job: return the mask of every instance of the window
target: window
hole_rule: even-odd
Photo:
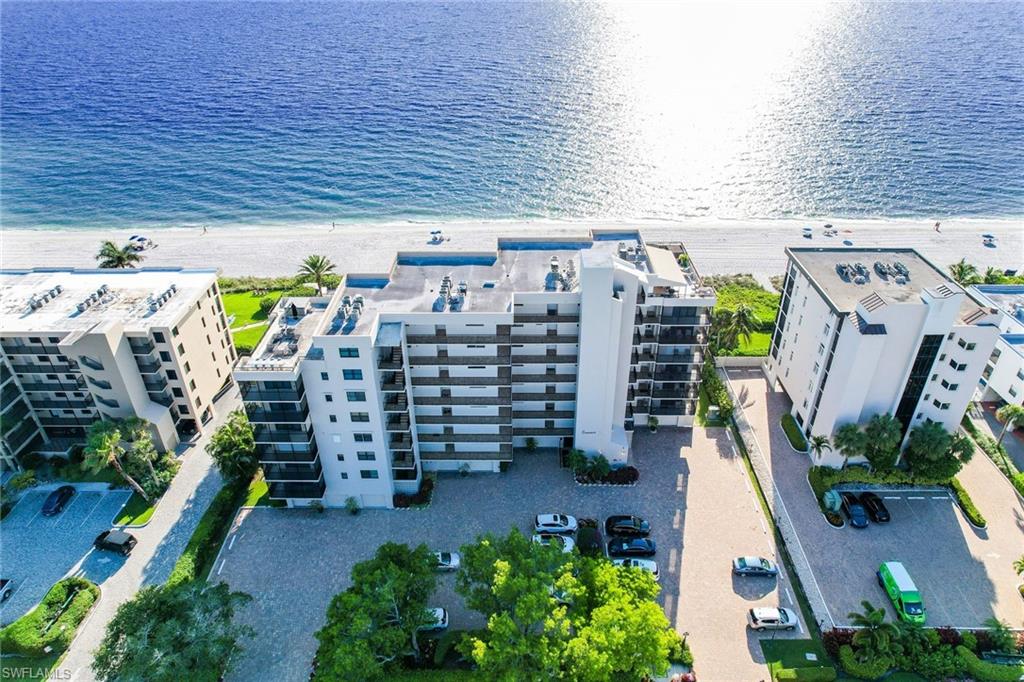
[[[365,412],[351,412],[350,417],[351,421],[357,423],[365,423],[370,421],[369,414]]]
[[[337,416],[333,414],[332,414],[330,415],[329,416],[329,422],[332,423],[337,423]]]
[[[970,342],[969,342],[966,347],[966,351],[971,351],[975,349],[976,347],[976,343]]]
[[[354,438],[355,442],[372,442],[372,433],[355,433]]]
[[[963,339],[961,337],[958,341],[958,345],[968,351],[973,351],[976,347],[976,343],[967,342]]]
[[[938,378],[938,374],[932,374],[930,381],[934,381]]]
[[[178,330],[178,328],[176,326],[172,328],[172,335],[173,337],[177,337],[179,333]]]
[[[376,454],[372,451],[357,451],[357,459],[360,461],[376,461]]]
[[[333,402],[333,395],[331,394],[324,394],[325,401],[329,403]]]
[[[1016,377],[1021,380],[1024,380],[1024,370],[1020,370],[1016,373]]]
[[[366,402],[366,393],[363,391],[347,391],[346,394],[347,401],[352,402]]]
[[[341,479],[346,480],[348,479],[348,473],[342,471],[340,475]]]
[[[186,374],[190,373],[191,370],[189,362],[185,362],[184,367],[185,372]]]
[[[182,355],[186,352],[183,346],[184,345],[179,343],[177,347],[178,355]]]
[[[1011,396],[1015,397],[1017,396],[1017,392],[1015,388],[1011,386],[1008,391]]]
[[[358,369],[346,369],[342,372],[344,380],[362,380],[363,378],[362,370]]]
[[[964,371],[966,368],[966,363],[957,363],[955,359],[950,359],[949,366],[957,371]]]
[[[166,372],[167,378],[171,380],[177,380],[178,376],[175,370],[168,369]]]
[[[189,385],[190,389],[194,390],[196,389],[196,385],[194,380],[190,380]]]
[[[943,379],[941,382],[941,386],[945,389],[949,389],[950,385],[950,384],[947,380]]]
[[[172,387],[172,393],[174,396],[179,398],[184,397],[183,392],[180,388],[176,387]]]
[[[328,381],[329,380],[329,376],[327,372],[321,372],[320,375],[320,379],[324,381]]]
[[[363,479],[379,479],[379,472],[376,470],[360,470],[360,477]]]
[[[181,403],[183,404],[178,404],[177,407],[180,413],[185,414],[189,413],[189,407],[187,404]]]
[[[359,352],[357,348],[346,347],[344,348],[339,348],[339,357],[346,358],[359,358]]]
[[[345,458],[344,454],[340,453],[339,453],[335,456],[337,457],[337,461],[343,461],[346,459]]]
[[[165,343],[166,341],[164,334],[162,332],[154,331],[152,334],[155,342],[160,343]]]

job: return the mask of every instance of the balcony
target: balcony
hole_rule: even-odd
[[[407,336],[407,343],[411,345],[418,344],[449,345],[484,344],[485,345],[502,345],[511,343],[509,334],[494,334],[492,335],[413,335]]]
[[[514,364],[542,364],[577,363],[577,356],[560,354],[550,355],[513,355],[510,361]]]
[[[575,419],[575,412],[571,410],[515,410],[512,414],[513,418],[518,419]]]
[[[159,392],[166,388],[168,384],[167,380],[162,375],[158,375],[153,377],[143,377],[143,383],[148,392]]]
[[[78,371],[78,365],[69,361],[70,362],[38,363],[28,363],[24,362],[18,363],[12,363],[12,367],[15,373],[20,374],[45,373],[69,373]]]
[[[173,402],[173,398],[165,392],[148,392],[148,396],[150,400],[159,404],[165,407],[170,407]]]
[[[4,386],[0,394],[0,405],[5,406],[9,405],[19,398],[21,394],[21,392],[15,384],[11,383]]]
[[[629,383],[635,383],[638,381],[653,379],[654,373],[649,369],[642,369],[640,370],[631,370],[629,376]]]
[[[512,376],[513,381],[517,383],[575,383],[578,378],[575,374],[546,374],[521,374]]]
[[[526,393],[512,393],[512,402],[524,402],[533,401],[554,402],[575,401],[576,397],[575,393],[571,393],[561,392],[557,393],[537,392],[530,392]]]
[[[549,428],[539,427],[535,428],[531,427],[525,428],[515,428],[515,436],[572,436],[574,433],[574,429],[569,427],[555,427]]]
[[[403,365],[402,353],[393,351],[392,352],[383,354],[382,356],[378,358],[378,369],[385,370],[394,370],[401,369]]]
[[[689,364],[702,362],[703,358],[702,353],[661,353],[657,355],[656,362],[660,364]]]
[[[88,356],[80,356],[79,360],[84,366],[95,371],[104,371],[104,366],[101,362],[94,359]]]
[[[542,313],[538,314],[521,313],[515,312],[514,317],[514,323],[579,323],[579,313],[574,313],[546,314]]]
[[[659,315],[653,311],[649,311],[645,313],[638,311],[634,318],[634,325],[653,324],[657,324],[659,321]]]
[[[650,414],[657,416],[676,416],[693,415],[695,412],[695,407],[691,404],[682,404],[669,406],[661,405],[651,408]]]
[[[314,462],[318,457],[318,449],[316,443],[312,442],[305,446],[299,445],[297,449],[290,449],[296,446],[285,446],[262,443],[256,443],[256,451],[259,460],[264,463],[273,462],[294,462],[307,463]]]
[[[404,397],[399,400],[391,399],[384,401],[383,408],[384,412],[404,412],[408,410],[408,402]]]
[[[302,404],[299,410],[283,410],[270,408],[256,407],[251,403],[246,405],[246,409],[248,414],[248,418],[251,423],[301,423],[306,421],[309,415],[308,405]]]
[[[388,443],[388,447],[393,450],[410,450],[412,447],[412,438],[410,433],[406,432],[397,432],[391,434]]]
[[[403,415],[396,413],[388,416],[386,422],[386,430],[389,431],[401,432],[410,430],[410,421],[407,415]]]
[[[491,406],[498,406],[509,405],[511,400],[510,396],[446,396],[415,397],[415,405],[446,406],[470,405]]]
[[[384,392],[404,392],[406,387],[406,382],[404,373],[400,372],[387,372],[382,376],[381,383],[381,390]]]
[[[4,384],[13,377],[12,371],[8,369],[7,365],[0,363],[0,385]]]
[[[494,355],[475,356],[463,355],[447,355],[441,356],[409,355],[409,366],[438,366],[508,365],[510,360],[508,353]]]
[[[502,415],[417,415],[416,420],[418,425],[433,425],[437,424],[446,425],[483,424],[490,425],[506,425],[511,424],[511,414],[505,414]]]
[[[275,431],[266,426],[258,424],[253,428],[253,436],[257,443],[266,442],[309,442],[313,436],[313,430],[311,426],[305,428],[300,431],[296,431],[281,429]]]
[[[510,444],[508,445],[502,445],[500,450],[494,451],[456,451],[452,450],[444,451],[420,451],[420,460],[431,461],[471,460],[494,461],[512,461],[512,448]]]
[[[243,400],[249,402],[301,402],[305,396],[304,385],[300,382],[296,383],[292,389],[269,389],[262,386],[257,382],[244,381],[239,383]]]
[[[98,419],[95,417],[86,417],[82,416],[78,417],[66,416],[62,417],[46,416],[40,416],[39,421],[45,427],[89,427]]]
[[[405,452],[401,453],[392,453],[391,466],[397,469],[414,469],[416,465],[415,457],[411,453]]]
[[[94,403],[88,399],[37,398],[30,397],[29,400],[32,406],[37,409],[88,409],[94,407]]]
[[[30,411],[26,403],[22,399],[15,402],[5,402],[0,405],[0,409],[3,413],[3,419],[4,423],[11,425],[26,417]]]
[[[102,390],[110,390],[112,387],[111,383],[105,380],[96,379],[92,377],[87,377],[88,383]]]
[[[655,389],[651,397],[658,399],[693,399],[697,397],[697,391],[689,390],[684,390],[682,386],[675,389]]]
[[[35,344],[26,344],[2,343],[3,351],[10,355],[60,355],[63,353],[55,346],[46,346]]]
[[[650,405],[649,401],[645,400],[640,400],[633,406],[633,414],[648,414],[650,409]]]
[[[412,386],[509,386],[511,383],[511,377],[507,376],[486,376],[470,377],[460,376],[438,377],[412,377]]]
[[[652,362],[656,359],[653,353],[649,351],[645,351],[641,353],[633,352],[631,355],[631,364],[635,365],[642,362]]]
[[[160,362],[155,360],[151,361],[144,360],[139,357],[136,357],[136,363],[141,374],[153,374],[160,370]]]
[[[647,331],[642,334],[638,331],[634,331],[632,339],[632,345],[639,345],[642,343],[655,343],[658,339],[657,335],[652,331]]]
[[[512,436],[512,431],[509,427],[498,433],[418,433],[417,437],[420,443],[449,443],[472,442],[511,442]]]
[[[269,482],[300,481],[319,481],[322,475],[322,468],[319,461],[306,465],[300,464],[263,464],[264,477]]]
[[[564,334],[534,335],[513,335],[511,338],[511,343],[516,344],[530,344],[534,343],[545,344],[578,344],[578,334]]]
[[[657,339],[658,343],[665,345],[703,345],[707,343],[707,334],[702,330],[694,332],[675,329],[666,329],[661,332]]]
[[[38,432],[38,426],[33,420],[29,419],[23,421],[15,428],[7,432],[3,437],[11,451],[17,452],[23,444]]]
[[[151,340],[147,339],[139,339],[132,338],[128,341],[133,354],[138,355],[147,355],[155,351],[155,346]]]
[[[665,370],[654,373],[654,380],[661,382],[698,382],[700,379],[700,372],[678,372]]]
[[[314,483],[269,483],[269,497],[273,499],[319,499],[323,497],[325,490],[325,483],[322,479]]]
[[[690,315],[662,315],[658,324],[665,326],[709,326],[711,322],[710,315],[700,315],[696,316]]]

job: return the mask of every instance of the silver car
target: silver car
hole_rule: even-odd
[[[563,514],[553,513],[551,514],[540,514],[535,517],[535,522],[534,529],[536,533],[574,533],[577,529],[578,523],[575,517]]]
[[[748,622],[751,628],[758,631],[773,630],[783,630],[792,631],[798,627],[799,622],[796,614],[793,610],[781,607],[760,607],[749,610],[747,616]]]
[[[458,552],[447,552],[440,551],[434,552],[435,560],[435,569],[439,571],[454,571],[459,569],[461,564],[461,558]]]
[[[656,561],[650,559],[634,558],[613,559],[613,564],[619,566],[636,568],[650,572],[655,580],[660,580],[660,573]]]

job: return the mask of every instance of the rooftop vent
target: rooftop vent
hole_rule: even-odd
[[[176,284],[171,284],[169,288],[157,294],[151,294],[147,299],[148,308],[150,312],[155,312],[165,305],[174,295],[177,291],[177,287]]]
[[[910,279],[910,275],[909,270],[901,261],[895,261],[891,266],[897,274],[902,276],[908,280]]]

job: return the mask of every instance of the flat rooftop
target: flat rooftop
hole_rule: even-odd
[[[1024,285],[1009,285],[975,285],[975,290],[991,305],[1017,320],[1020,324],[1024,326]]]
[[[638,231],[548,241],[499,239],[496,252],[444,252],[441,244],[437,252],[400,253],[389,273],[378,275],[350,275],[341,296],[343,304],[362,296],[362,311],[357,322],[340,326],[335,333],[366,333],[376,313],[444,312],[511,312],[513,293],[577,291],[583,251],[617,256],[621,254],[640,271],[650,273],[652,267]],[[451,283],[451,293],[446,297],[441,296],[442,280],[447,277]]]
[[[314,336],[324,332],[322,328],[327,321],[327,312],[331,307],[331,297],[284,297],[271,312],[271,321],[268,329],[250,356],[241,358],[238,368],[252,370],[290,369],[296,366],[300,358],[306,355],[312,344]]]
[[[838,312],[851,313],[856,309],[858,302],[873,293],[887,303],[918,303],[924,290],[945,286],[953,292],[963,292],[962,288],[913,249],[828,248],[800,247],[785,250]],[[962,320],[983,309],[972,298],[966,296],[960,312]]]
[[[171,326],[206,292],[216,279],[216,269],[143,268],[139,269],[60,269],[0,270],[0,328],[5,332],[35,332],[40,331],[63,332],[86,331],[101,322],[115,321],[122,323],[128,332],[143,332],[152,327]]]

